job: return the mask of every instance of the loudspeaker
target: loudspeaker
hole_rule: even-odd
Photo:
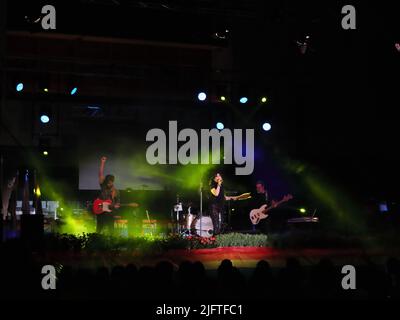
[[[35,246],[40,245],[43,239],[44,231],[44,216],[39,214],[33,214],[35,215],[27,214],[22,214],[21,217],[21,239]]]

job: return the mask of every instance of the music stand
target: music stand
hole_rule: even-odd
[[[180,202],[176,202],[178,203],[174,206],[173,212],[174,210],[176,213],[176,229],[178,234],[181,230],[180,231],[180,226],[179,222],[180,212],[184,211],[183,210],[182,203]],[[178,200],[179,201],[179,197]]]

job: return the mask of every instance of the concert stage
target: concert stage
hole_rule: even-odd
[[[57,297],[83,296],[110,294],[108,285],[115,280],[113,296],[136,289],[138,297],[147,289],[152,294],[173,281],[185,299],[186,287],[194,278],[202,285],[205,271],[214,276],[203,288],[219,297],[233,291],[232,284],[245,296],[240,271],[256,274],[250,291],[259,286],[258,276],[268,276],[269,267],[282,272],[275,288],[283,298],[295,291],[280,284],[302,282],[299,268],[318,269],[322,274],[310,272],[309,288],[317,289],[322,279],[333,279],[342,294],[342,266],[378,266],[380,276],[394,279],[389,286],[400,293],[400,253],[400,200],[398,170],[400,158],[394,143],[398,134],[397,109],[392,107],[398,99],[398,84],[385,75],[400,74],[400,28],[396,8],[371,6],[365,2],[345,6],[340,1],[307,3],[272,0],[233,1],[133,0],[54,0],[45,6],[41,1],[0,0],[0,292],[47,296],[42,269],[50,270],[49,279],[59,279]],[[385,289],[380,291],[384,297],[395,296]],[[332,262],[338,273],[331,277]],[[228,275],[219,272],[221,264]],[[126,277],[133,281],[126,287]]]

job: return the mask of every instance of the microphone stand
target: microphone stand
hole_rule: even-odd
[[[200,187],[199,191],[200,197],[200,210],[199,214],[200,220],[200,237],[202,233],[202,222],[203,206],[203,199],[202,190],[203,184],[201,180],[200,182]]]
[[[178,207],[177,206],[176,215],[176,226],[177,234],[181,233],[180,232],[179,219],[179,194],[177,194],[176,203]]]

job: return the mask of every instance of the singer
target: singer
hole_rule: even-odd
[[[225,196],[222,176],[217,172],[212,178],[210,184],[211,197],[210,198],[210,215],[213,223],[214,231],[214,235],[221,233],[221,229],[223,221],[224,203],[227,200],[237,200],[237,197],[233,196]]]

